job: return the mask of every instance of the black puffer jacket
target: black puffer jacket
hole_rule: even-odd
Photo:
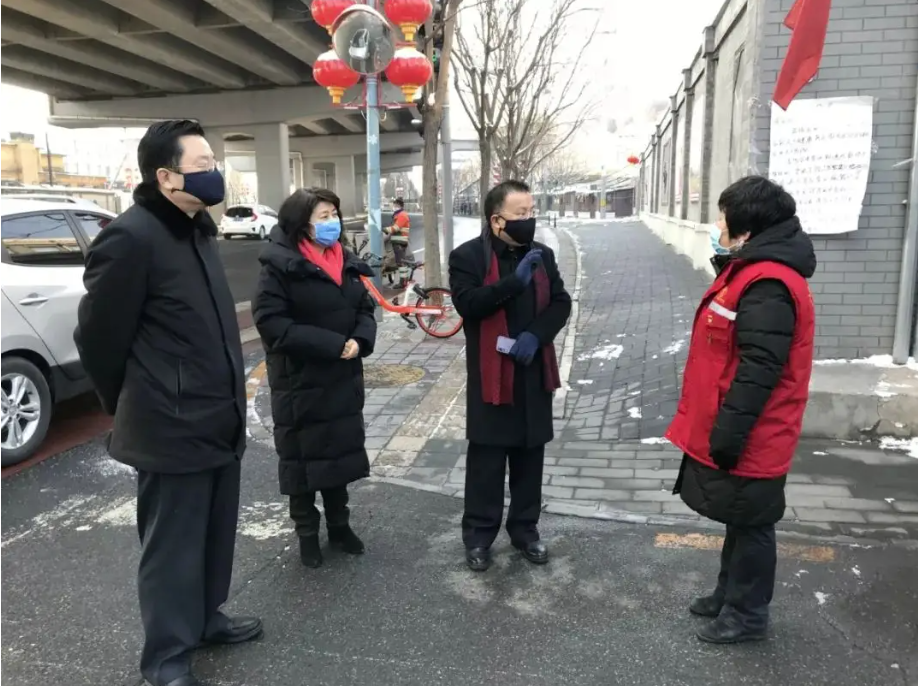
[[[288,495],[341,486],[369,475],[369,462],[365,447],[365,426],[362,412],[365,398],[362,359],[373,352],[376,336],[375,305],[359,278],[361,274],[371,276],[373,271],[350,252],[345,252],[342,286],[338,286],[321,268],[306,260],[278,226],[271,232],[271,241],[259,258],[262,265],[252,313],[267,353],[267,370],[271,391],[275,446],[279,456],[279,480],[281,493]],[[340,358],[347,339],[354,338],[360,346],[360,357],[348,361]]]
[[[743,450],[748,436],[778,383],[789,354],[796,323],[794,301],[786,286],[780,280],[768,279],[755,282],[745,292],[739,301],[735,323],[736,343],[740,351],[740,361],[729,392],[723,402],[710,438],[710,456],[720,464],[735,464]],[[755,479],[734,475],[725,470],[712,468],[685,456],[674,492],[679,493],[686,504],[701,515],[720,522],[740,526],[772,524],[783,518],[785,507],[784,487],[787,478]],[[721,270],[729,259],[742,259],[747,262],[774,261],[790,267],[808,279],[815,273],[816,257],[811,240],[795,218],[760,233],[734,255],[714,258],[715,267]]]
[[[88,253],[84,281],[87,291],[78,308],[78,327],[74,335],[82,362],[107,412],[115,415],[109,450],[113,458],[145,471],[171,473],[195,472],[218,467],[241,458],[245,448],[246,401],[243,358],[235,309],[215,240],[216,226],[205,210],[190,218],[156,189],[143,184],[134,194],[135,204],[99,233]]]

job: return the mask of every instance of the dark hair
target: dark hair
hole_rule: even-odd
[[[396,207],[404,208],[405,203],[403,198],[401,197],[397,197],[394,201],[394,205],[398,206]]]
[[[183,150],[179,139],[184,136],[194,135],[204,137],[204,130],[200,124],[189,119],[161,121],[151,125],[147,130],[138,145],[137,154],[139,168],[144,183],[155,184],[157,170],[161,168],[175,169],[179,166]]]
[[[333,191],[323,188],[311,187],[298,189],[281,204],[278,213],[278,225],[292,243],[297,244],[304,238],[311,240],[308,229],[311,216],[317,205],[323,201],[333,204],[340,220],[342,219],[339,198]],[[342,232],[338,242],[343,242],[344,236],[342,221]]]
[[[747,176],[736,181],[726,188],[721,194],[718,201],[718,207],[724,215],[730,237],[735,238],[748,232],[753,236],[794,217],[796,213],[796,204],[792,196],[778,184],[762,176]]]
[[[530,187],[524,182],[516,180],[506,180],[493,187],[486,195],[483,206],[483,220],[482,234],[486,236],[491,234],[490,223],[490,218],[501,210],[508,195],[512,193],[531,193]]]

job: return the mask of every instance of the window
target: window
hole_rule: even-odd
[[[249,218],[253,216],[253,212],[252,208],[244,206],[238,206],[234,207],[231,207],[226,210],[225,215],[232,218]]]
[[[85,212],[74,212],[74,216],[77,222],[85,233],[90,243],[91,243],[100,232],[103,229],[113,220],[109,217]]]
[[[64,214],[60,213],[47,213],[7,218],[2,219],[2,244],[13,263],[29,265],[64,265],[83,264],[84,258],[80,247]]]

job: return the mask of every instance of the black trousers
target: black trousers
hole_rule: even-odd
[[[142,550],[138,576],[139,602],[145,637],[141,658],[141,673],[154,686],[167,683],[190,671],[192,650],[210,635],[225,627],[228,619],[219,609],[228,597],[232,572],[239,506],[240,480],[240,461],[214,470],[187,474],[167,474],[138,471],[137,521]]]
[[[316,499],[316,491],[290,496],[290,515],[294,523],[297,535],[301,537],[316,535],[319,531],[321,514],[315,505]],[[348,525],[349,521],[349,496],[346,485],[330,489],[325,489],[321,491],[327,527],[331,528]]]
[[[541,493],[544,458],[544,445],[533,448],[509,448],[470,443],[468,448],[466,464],[465,503],[462,525],[463,541],[466,548],[491,547],[500,529],[504,505],[504,481],[507,464],[509,463],[510,506],[507,518],[506,527],[512,541],[521,545],[539,540],[538,523],[541,511]]]
[[[725,605],[722,613],[732,614],[742,625],[751,630],[763,629],[767,627],[770,603],[774,592],[777,559],[775,525],[740,527],[728,525],[721,554],[721,567],[714,596]]]

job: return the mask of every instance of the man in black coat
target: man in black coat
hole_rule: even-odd
[[[549,554],[538,533],[545,444],[553,439],[552,397],[560,382],[553,341],[564,326],[572,308],[551,248],[534,241],[535,227],[532,196],[526,183],[508,180],[494,187],[485,198],[483,235],[456,248],[449,257],[449,271],[453,302],[462,316],[467,342],[467,436],[469,443],[466,468],[465,505],[462,527],[468,567],[484,572],[491,564],[490,547],[499,531],[503,512],[505,470],[509,461],[510,506],[506,526],[512,543],[532,563],[545,564]]]
[[[75,338],[84,366],[107,412],[115,415],[109,450],[113,458],[138,470],[137,520],[142,549],[138,578],[140,608],[145,634],[140,671],[151,686],[195,686],[201,683],[191,673],[191,650],[202,644],[239,643],[262,633],[262,621],[253,617],[230,618],[219,610],[228,597],[232,569],[240,490],[240,463],[245,447],[246,402],[243,357],[233,301],[215,243],[216,226],[205,209],[224,200],[224,182],[202,128],[193,121],[175,120],[152,124],[138,145],[138,159],[143,181],[134,194],[135,204],[104,229],[88,251],[84,281],[87,292],[80,303]]]

